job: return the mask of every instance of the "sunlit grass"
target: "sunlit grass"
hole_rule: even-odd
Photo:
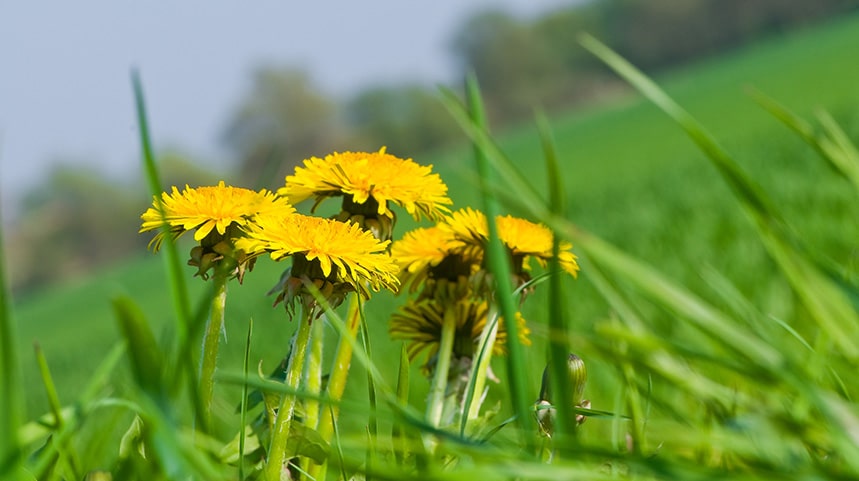
[[[766,102],[769,114],[742,93],[720,105],[711,96],[686,108],[684,98],[696,99],[682,75],[674,83],[675,100],[591,39],[584,43],[660,108],[635,102],[628,107],[571,123],[568,136],[564,119],[542,129],[542,146],[531,137],[509,137],[501,148],[470,115],[476,108],[449,95],[445,102],[487,163],[481,177],[488,182],[485,191],[470,186],[471,154],[457,168],[439,163],[457,202],[480,203],[491,193],[504,209],[548,224],[560,237],[572,241],[583,262],[580,280],[556,278],[540,286],[524,308],[535,342],[514,365],[494,362],[500,384],[491,384],[485,407],[501,409],[486,428],[500,427],[486,444],[459,436],[459,428],[443,434],[421,419],[429,382],[412,366],[408,408],[397,398],[401,347],[387,338],[387,318],[402,299],[384,293],[367,302],[368,343],[354,343],[356,355],[337,427],[337,449],[330,451],[328,476],[357,472],[381,479],[433,476],[438,479],[497,478],[771,479],[775,478],[854,479],[859,476],[856,388],[850,381],[859,361],[855,240],[859,234],[855,185],[850,184],[855,160],[855,119],[841,114],[845,135],[826,114],[808,121],[807,145],[778,122],[798,129],[810,105],[786,101],[798,118]],[[114,271],[113,280],[104,277],[36,298],[16,311],[21,338],[40,337],[62,405],[79,404],[45,452],[26,465],[33,473],[68,472],[117,469],[113,479],[176,479],[190,473],[204,479],[235,479],[237,468],[219,462],[216,452],[242,429],[239,406],[244,355],[262,362],[266,373],[281,359],[295,326],[263,295],[280,275],[279,267],[261,262],[242,285],[231,285],[226,337],[221,359],[225,381],[218,386],[214,411],[217,423],[210,437],[192,433],[194,401],[173,386],[191,382],[179,369],[158,368],[167,359],[180,359],[170,348],[193,346],[179,330],[193,334],[194,313],[206,305],[208,289],[192,286],[185,325],[178,328],[161,264],[144,259]],[[577,435],[556,439],[551,464],[537,457],[538,431],[530,411],[549,352],[560,348],[578,353],[589,369],[586,395],[594,409],[586,423],[574,429],[568,410],[563,430]],[[113,450],[114,445],[91,446],[95,431],[138,442],[127,430],[134,412],[143,417],[151,450],[147,462]],[[47,411],[34,361],[26,353],[13,363],[23,365],[28,421]],[[367,372],[378,395],[378,429],[367,443]],[[412,458],[395,457],[390,433],[394,423],[404,430]],[[745,135],[719,113],[756,111]],[[72,354],[66,343],[88,328],[86,355]],[[332,312],[326,342],[345,332],[341,318]],[[844,84],[841,98],[829,91],[822,103],[850,100],[857,92]],[[841,37],[829,31],[818,40],[830,55]],[[795,55],[831,59],[802,44],[791,44]],[[23,447],[32,452],[46,435],[28,424],[31,443]],[[730,65],[762,74],[746,56]],[[109,352],[122,331],[129,350]],[[718,133],[734,129],[735,138],[721,146]],[[425,453],[419,432],[436,440]],[[828,168],[821,151],[838,168],[846,180]],[[245,345],[250,318],[254,318],[254,335]],[[557,339],[561,315],[568,335]],[[22,400],[4,391],[5,402]]]

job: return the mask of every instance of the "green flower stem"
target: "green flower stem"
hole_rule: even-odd
[[[211,429],[212,419],[212,408],[214,392],[214,377],[217,361],[220,337],[224,326],[226,295],[226,286],[228,278],[225,273],[216,272],[213,278],[215,290],[212,302],[211,315],[207,323],[203,340],[200,381],[200,397],[205,423],[204,430]]]
[[[286,461],[286,451],[290,427],[297,399],[295,394],[284,394],[278,412],[273,430],[268,462],[265,468],[265,479],[269,481],[280,481],[283,468]],[[285,384],[289,387],[297,390],[303,370],[311,331],[311,317],[313,312],[309,309],[305,309],[304,315],[301,320],[294,338],[286,374]]]
[[[329,415],[320,416],[317,431],[326,442],[330,442],[334,433],[334,424],[338,418],[339,410],[337,402],[341,400],[344,392],[353,353],[353,343],[360,325],[361,316],[360,309],[360,303],[356,295],[351,297],[346,321],[346,325],[350,339],[341,338],[339,342],[335,353],[334,364],[328,380],[327,389],[328,397],[332,402]],[[323,479],[327,469],[327,462],[320,465],[311,465],[308,473],[317,479]]]
[[[313,322],[310,343],[310,352],[307,360],[306,373],[306,388],[308,393],[317,396],[321,393],[322,375],[323,342],[324,340],[324,324],[321,322]],[[310,398],[305,401],[305,415],[304,422],[307,427],[313,429],[317,429],[320,419],[320,404],[318,400]],[[314,461],[308,458],[303,458],[302,468],[309,473],[314,466],[317,466]]]
[[[307,391],[311,394],[318,396],[321,392],[322,376],[323,345],[324,337],[324,324],[321,322],[315,322],[312,326],[312,330],[310,342],[310,354],[307,363]],[[314,399],[308,399],[305,408],[305,422],[306,426],[312,429],[317,429],[319,422],[320,405],[318,401]]]
[[[438,427],[442,417],[446,394],[448,377],[452,353],[456,327],[456,313],[452,306],[446,305],[443,317],[442,329],[440,342],[432,385],[429,396],[430,398],[427,414],[427,420],[433,426]]]

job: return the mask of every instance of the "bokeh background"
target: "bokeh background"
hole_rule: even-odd
[[[857,262],[856,196],[815,158],[813,153],[744,95],[744,87],[756,86],[805,116],[826,107],[855,139],[859,130],[859,0],[524,0],[408,2],[256,2],[251,5],[213,5],[195,0],[178,4],[158,0],[144,4],[86,1],[48,6],[20,2],[0,4],[0,180],[5,258],[14,293],[30,416],[43,412],[45,405],[30,343],[42,342],[63,399],[70,399],[118,336],[108,302],[116,292],[130,292],[167,340],[170,335],[170,308],[160,261],[145,249],[150,236],[138,234],[139,216],[152,201],[140,174],[138,130],[134,114],[129,72],[139,70],[165,186],[202,185],[224,180],[247,188],[278,188],[286,174],[306,157],[341,150],[379,149],[435,166],[449,186],[457,207],[478,206],[467,139],[438,100],[438,84],[458,90],[466,73],[473,70],[480,82],[493,129],[506,153],[539,185],[544,185],[540,150],[533,124],[534,109],[546,112],[554,129],[563,165],[571,218],[693,289],[703,286],[701,273],[714,267],[766,311],[785,316],[794,308],[789,290],[716,173],[681,132],[577,44],[578,33],[589,31],[652,76],[717,135],[787,211],[808,241],[847,266]],[[264,263],[230,294],[227,339],[240,339],[251,316],[265,329],[283,325],[283,313],[263,295],[282,268]],[[583,274],[578,281],[569,280],[573,332],[584,332],[608,311]],[[260,335],[253,354],[271,366],[281,357],[290,333]],[[373,314],[381,319],[372,335],[384,339],[387,314],[401,301],[385,294]],[[536,338],[545,337],[545,299],[538,294],[529,314]],[[224,350],[225,364],[240,357],[243,343],[228,341]],[[612,394],[596,385],[589,394],[597,407],[611,401]],[[398,345],[375,342],[381,360],[398,355]],[[222,413],[233,413],[235,396],[223,396]],[[198,298],[204,298],[203,281],[188,281]],[[540,353],[529,368],[537,376],[543,367]],[[665,324],[664,332],[681,336],[683,328]],[[356,399],[364,395],[359,378],[354,388]]]
[[[390,0],[367,2],[256,2],[252,5],[212,5],[206,2],[149,2],[139,5],[89,0],[47,7],[24,2],[0,5],[0,188],[13,289],[19,293],[76,276],[140,249],[145,242],[134,230],[142,198],[137,137],[129,79],[131,68],[139,69],[146,90],[154,138],[164,165],[166,185],[200,184],[227,177],[238,185],[271,187],[302,158],[340,149],[376,149],[384,144],[395,154],[418,158],[465,140],[437,100],[436,83],[455,87],[470,68],[478,74],[495,128],[530,120],[534,107],[557,113],[595,104],[624,88],[575,43],[580,30],[594,34],[651,74],[733,50],[756,40],[786,34],[856,8],[856,2],[841,0],[736,0],[576,1],[546,0],[443,1],[415,4]]]

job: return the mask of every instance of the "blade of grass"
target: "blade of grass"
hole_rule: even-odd
[[[563,272],[559,260],[560,250],[558,233],[553,231],[552,246],[552,255],[548,265],[551,275],[549,279],[549,341],[547,359],[550,371],[550,380],[553,397],[551,401],[556,407],[556,419],[553,440],[554,446],[562,453],[575,447],[577,431],[576,417],[572,410],[575,404],[570,387],[566,385],[569,377],[568,357],[571,351],[569,326],[566,321],[564,297],[561,284]],[[549,197],[549,206],[553,214],[558,217],[564,217],[564,187],[556,149],[549,124],[545,116],[541,113],[536,116],[539,136],[546,163]]]
[[[811,124],[791,111],[785,106],[757,89],[748,89],[749,94],[761,107],[780,121],[787,127],[796,133],[838,172],[859,189],[859,161],[855,148],[840,128],[831,119],[827,114],[817,115],[829,137],[818,136]]]
[[[580,37],[580,44],[602,61],[680,125],[693,142],[712,160],[714,165],[724,177],[738,199],[750,205],[753,210],[770,222],[781,223],[781,219],[773,205],[760,188],[736,163],[702,126],[685,110],[675,102],[650,79],[640,72],[632,65],[609,48],[591,36],[583,33]]]
[[[241,424],[239,443],[239,463],[238,468],[240,481],[245,479],[244,472],[245,438],[245,430],[244,428],[247,424],[248,379],[251,342],[253,331],[253,319],[251,318],[249,322],[243,361],[243,371],[244,381],[241,387],[242,391],[240,407],[240,426]]]
[[[65,429],[62,413],[62,408],[50,370],[44,352],[39,344],[35,343],[34,347],[36,355],[36,359],[45,389],[50,411],[54,419],[53,428],[56,432]],[[58,460],[63,462],[66,470],[66,475],[72,479],[77,479],[81,478],[80,462],[77,458],[73,445],[69,442],[54,442]]]
[[[135,100],[136,110],[144,168],[150,191],[154,197],[157,209],[163,213],[163,208],[160,195],[162,191],[159,173],[151,143],[145,99],[143,88],[139,73],[135,70],[131,73]],[[180,328],[178,332],[180,344],[183,339],[189,336],[189,329],[191,317],[190,302],[181,263],[176,246],[171,242],[166,242],[161,246],[166,255],[166,265],[169,274],[168,278],[173,298],[175,314]],[[162,231],[165,236],[169,235],[169,227],[165,221]]]
[[[21,472],[22,451],[18,437],[19,429],[24,410],[23,389],[22,385],[17,346],[18,341],[15,322],[11,314],[11,308],[12,300],[9,294],[6,278],[3,243],[2,220],[0,218],[0,375],[3,381],[3,390],[0,394],[0,472],[5,472],[17,475]]]
[[[142,311],[129,297],[121,296],[113,300],[113,308],[122,334],[126,341],[131,362],[131,368],[137,386],[158,404],[166,402],[162,381],[163,365],[163,357]]]
[[[518,334],[516,303],[512,294],[510,261],[506,250],[499,237],[496,221],[499,211],[497,200],[492,192],[481,185],[489,235],[487,250],[488,265],[495,279],[495,294],[507,333],[507,372],[512,405],[521,427],[520,431],[523,444],[528,447],[527,451],[533,453],[534,440],[526,426],[530,418],[530,398],[524,348]],[[467,98],[471,122],[476,129],[483,132],[487,130],[484,111],[476,77],[472,74],[468,76],[466,84]],[[493,177],[491,166],[482,146],[475,143],[474,152],[478,173],[482,181]]]
[[[409,405],[410,373],[410,363],[405,344],[403,342],[401,348],[396,389],[396,394],[397,402],[403,405]],[[405,432],[401,422],[395,419],[392,425],[392,433],[391,433],[395,459],[398,465],[403,466],[406,455],[402,447],[406,445],[405,440]]]
[[[825,149],[828,154],[829,159],[843,175],[849,179],[857,190],[859,190],[859,152],[848,136],[828,112],[822,110],[816,115],[827,136],[828,143],[822,145],[832,147]]]
[[[368,371],[367,380],[369,408],[367,429],[368,439],[366,455],[366,462],[368,467],[368,471],[365,475],[366,481],[371,481],[370,471],[377,457],[376,448],[377,450],[376,441],[378,437],[377,414],[377,403],[376,388],[373,378]],[[370,345],[370,339],[364,307],[364,303],[359,298],[359,311],[361,320],[360,329],[363,349],[369,355],[372,351]]]
[[[715,165],[753,222],[764,245],[785,274],[796,292],[802,298],[817,324],[826,331],[847,358],[859,360],[859,317],[839,290],[795,249],[789,244],[793,239],[780,215],[760,189],[737,163],[694,118],[677,104],[651,80],[626,61],[597,40],[585,34],[580,39],[581,44],[637,89],[678,124]],[[809,282],[809,276],[818,282]]]
[[[201,397],[197,387],[197,375],[190,348],[193,329],[191,304],[181,261],[175,243],[166,241],[162,245],[165,263],[177,327],[177,348],[173,356],[177,365],[182,366],[186,377],[186,387],[190,399],[194,406],[195,420],[198,426],[207,426]],[[164,213],[161,196],[162,188],[151,140],[144,92],[139,72],[133,69],[131,75],[145,176],[156,207],[163,217]],[[161,228],[163,234],[169,238],[170,227],[165,220]],[[180,376],[175,375],[170,385],[175,385],[179,382]]]
[[[502,189],[490,189],[497,195],[501,192],[506,192],[530,207],[531,210],[541,210],[548,213],[545,201],[527,179],[520,173],[509,159],[501,150],[486,130],[472,121],[469,107],[462,103],[453,91],[441,87],[441,100],[453,118],[483,155],[492,162],[494,170],[509,186]],[[492,178],[496,176],[487,177],[478,172],[474,179],[482,186],[496,186],[499,184]]]

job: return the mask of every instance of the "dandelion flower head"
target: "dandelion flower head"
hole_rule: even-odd
[[[322,158],[312,157],[304,161],[304,166],[296,168],[295,174],[286,177],[286,185],[278,190],[278,194],[286,197],[295,204],[312,197],[318,203],[326,197],[346,196],[355,204],[375,203],[376,214],[391,218],[395,215],[390,210],[389,202],[401,206],[414,218],[419,219],[423,216],[433,219],[438,219],[450,210],[446,206],[453,203],[447,196],[447,187],[437,174],[432,173],[432,166],[423,166],[409,159],[402,159],[387,153],[384,147],[377,152],[351,152],[333,153]]]
[[[333,220],[297,214],[284,217],[276,216],[259,216],[254,224],[248,226],[247,237],[238,240],[235,246],[253,257],[267,253],[276,261],[290,257],[294,260],[289,276],[294,282],[286,288],[301,290],[297,283],[306,280],[314,281],[318,287],[330,288],[341,294],[334,306],[342,300],[342,293],[349,291],[358,291],[365,297],[369,296],[367,286],[374,291],[384,288],[396,291],[399,281],[396,276],[398,268],[386,251],[389,241],[380,241],[354,223],[345,223]],[[286,300],[291,302],[290,293],[286,292]]]
[[[546,226],[508,215],[496,217],[499,237],[517,263],[517,269],[529,270],[529,260],[534,259],[541,267],[545,267],[547,262],[552,256],[552,248],[553,238],[552,233]],[[481,256],[489,235],[487,219],[482,212],[468,208],[453,212],[446,223],[441,224],[441,228],[448,231],[454,239],[453,244],[471,256]],[[559,245],[558,261],[562,269],[575,277],[579,269],[575,255],[571,252],[572,244],[563,240]]]
[[[430,363],[439,349],[445,308],[445,303],[428,300],[416,300],[408,303],[395,312],[391,319],[389,330],[392,338],[406,341],[407,351],[411,360],[426,350]],[[472,358],[480,336],[490,316],[489,304],[485,301],[470,299],[459,299],[453,308],[456,321],[453,354],[458,358]],[[507,336],[503,319],[497,318],[498,330],[493,352],[500,355],[504,354]],[[528,336],[530,332],[521,314],[517,312],[517,320],[520,341],[526,345],[531,345]]]
[[[243,188],[227,186],[221,180],[218,185],[192,188],[187,185],[181,193],[174,185],[171,193],[162,192],[161,203],[164,217],[159,211],[157,198],[152,205],[141,217],[143,221],[140,233],[158,228],[165,222],[170,226],[171,235],[174,239],[188,231],[195,230],[194,237],[195,241],[201,241],[213,231],[225,236],[228,227],[232,225],[242,228],[246,227],[257,214],[288,215],[294,213],[295,209],[285,200],[264,189],[258,192]],[[152,241],[156,250],[160,245],[163,235],[160,231]]]

